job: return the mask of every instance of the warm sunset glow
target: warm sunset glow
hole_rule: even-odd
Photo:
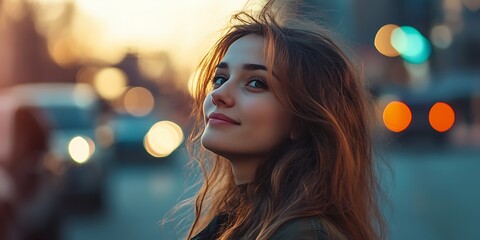
[[[211,44],[220,29],[224,27],[232,13],[241,9],[247,0],[223,1],[204,1],[190,0],[176,1],[158,0],[154,1],[148,0],[126,0],[122,1],[114,0],[75,0],[78,15],[74,20],[76,26],[74,35],[79,38],[83,36],[83,41],[92,50],[84,53],[89,55],[94,54],[98,57],[103,56],[94,52],[106,49],[111,49],[117,46],[121,46],[125,49],[130,49],[140,53],[146,53],[166,51],[172,56],[174,61],[184,67],[191,63],[204,49],[203,47]],[[104,47],[93,47],[100,44]]]
[[[68,146],[68,151],[72,159],[76,162],[81,164],[84,163],[89,160],[95,149],[95,146],[93,142],[90,138],[77,136],[71,140]]]
[[[44,4],[56,4],[69,2],[72,0],[26,0],[30,2],[34,2]]]
[[[78,54],[75,48],[74,43],[71,39],[63,37],[64,38],[58,38],[49,42],[48,47],[48,51],[52,59],[59,65],[64,67],[68,67],[73,64],[78,60],[77,58]]]
[[[124,98],[124,102],[125,110],[132,115],[137,116],[144,116],[148,114],[153,110],[154,106],[154,98],[152,94],[148,89],[141,87],[135,87],[128,90]]]
[[[181,128],[176,124],[170,121],[162,121],[153,125],[147,134],[144,139],[144,146],[148,153],[155,157],[165,157],[169,155],[182,143],[183,139],[183,132]]]
[[[433,129],[434,129],[439,132],[445,132],[449,130],[453,125],[455,121],[455,115],[454,111],[452,107],[446,103],[442,102],[438,102],[434,104],[430,110],[429,115],[429,121]]]
[[[94,86],[99,95],[104,98],[110,100],[117,98],[122,95],[126,88],[127,84],[127,77],[125,73],[120,69],[112,67],[108,67],[110,68],[105,68],[101,70],[95,75],[94,80]]]
[[[399,56],[399,52],[394,49],[391,43],[391,39],[392,33],[395,29],[399,27],[399,26],[392,24],[387,24],[379,29],[375,37],[374,44],[377,50],[382,54],[389,57],[394,57]]]
[[[399,132],[403,131],[408,127],[412,120],[412,116],[410,108],[404,103],[399,101],[391,101],[385,108],[383,114],[383,120],[386,127],[390,130],[394,132]]]
[[[184,69],[188,72],[192,67],[192,63],[197,63],[206,51],[217,39],[227,25],[231,15],[244,7],[248,0],[212,1],[184,0],[180,1],[154,0],[45,0],[24,0],[33,6],[35,28],[40,34],[44,35],[48,43],[50,55],[60,66],[68,66],[72,64],[94,64],[114,66],[119,63],[129,54],[133,54],[142,58],[146,56],[154,56],[159,53],[164,54],[168,57],[174,69]],[[169,65],[165,66],[161,59],[139,59],[140,72],[149,79],[162,80],[168,79],[159,77]],[[16,19],[21,19],[25,14],[21,1],[17,0],[3,0],[5,14]],[[180,86],[185,84],[189,77],[177,75]],[[260,2],[248,4],[254,9],[260,6]]]
[[[0,7],[3,7],[3,10],[6,15],[7,16],[12,19],[16,20],[20,20],[26,15],[26,11],[24,7],[22,2],[17,0],[4,0],[2,5],[2,1],[0,1]]]
[[[51,37],[58,33],[54,31],[50,31],[53,25],[64,20],[63,18],[67,16],[69,11],[69,4],[70,0],[24,0],[29,3],[35,8],[35,13],[33,16],[35,20],[35,27],[38,32],[42,32]]]
[[[97,98],[94,91],[90,85],[86,84],[76,84],[72,92],[73,96],[72,96],[74,101],[77,106],[83,107],[87,107],[90,105],[94,103],[94,102]]]
[[[158,80],[158,79],[164,72],[167,67],[167,63],[168,59],[167,56],[165,56],[161,54],[156,54],[158,55],[146,56],[139,56],[138,60],[138,64],[139,70],[144,76],[150,79],[154,79]]]

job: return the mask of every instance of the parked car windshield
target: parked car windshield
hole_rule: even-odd
[[[83,108],[76,106],[49,106],[43,108],[53,128],[66,130],[66,129],[89,128],[93,128],[95,123],[95,113],[94,108]]]

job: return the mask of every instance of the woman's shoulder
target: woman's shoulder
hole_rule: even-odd
[[[325,240],[329,239],[325,226],[323,225],[320,217],[307,217],[297,218],[290,220],[283,224],[278,228],[270,239],[273,240],[282,240],[286,239],[305,240]]]

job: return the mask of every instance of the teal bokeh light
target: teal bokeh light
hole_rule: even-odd
[[[418,30],[413,27],[409,26],[403,26],[396,29],[392,32],[391,43],[394,49],[398,51],[403,59],[408,62],[415,64],[420,64],[428,60],[430,56],[431,52],[431,47],[430,43]]]

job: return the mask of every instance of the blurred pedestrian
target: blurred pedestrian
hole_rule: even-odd
[[[198,71],[198,82],[193,113],[195,120],[195,129],[190,138],[191,152],[203,172],[202,187],[190,201],[194,206],[196,214],[186,239],[384,239],[385,223],[377,205],[378,182],[374,172],[370,131],[373,114],[370,97],[362,82],[361,75],[354,63],[339,46],[338,42],[322,27],[290,10],[298,8],[283,1],[270,1],[258,13],[242,11],[232,17],[232,25],[201,61]]]

